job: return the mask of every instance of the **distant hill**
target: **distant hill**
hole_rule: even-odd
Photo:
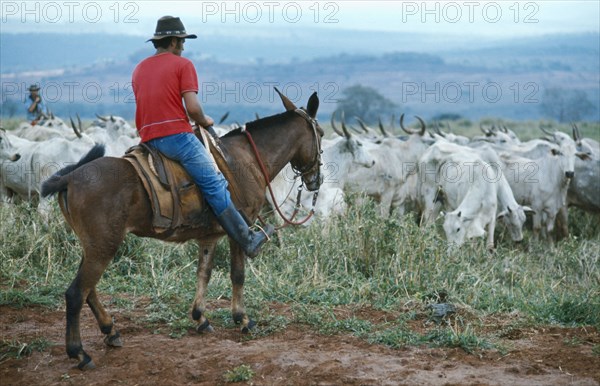
[[[213,118],[231,110],[231,120],[243,122],[253,118],[255,112],[264,115],[280,111],[281,107],[272,90],[275,84],[301,106],[313,91],[318,91],[321,99],[320,111],[326,118],[334,109],[343,89],[356,84],[371,86],[400,106],[400,112],[428,117],[449,113],[473,119],[494,116],[516,119],[537,119],[542,117],[539,106],[544,90],[549,87],[584,90],[597,110],[587,118],[597,120],[600,109],[600,39],[597,34],[559,35],[520,39],[516,42],[483,40],[455,41],[450,37],[374,32],[307,29],[266,36],[206,33],[187,45],[184,55],[196,63],[201,84],[201,101]],[[135,110],[129,81],[131,73],[138,61],[153,53],[152,44],[143,42],[146,37],[91,34],[4,34],[0,36],[0,70],[3,86],[3,115],[9,115],[8,103],[24,96],[23,91],[30,82],[41,82],[48,103],[57,114],[75,114],[90,117],[96,113],[121,115],[131,119]],[[17,92],[5,85],[17,87]],[[33,48],[24,52],[23,46]]]

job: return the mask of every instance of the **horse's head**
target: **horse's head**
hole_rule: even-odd
[[[314,191],[318,190],[323,180],[321,173],[321,139],[325,133],[319,125],[316,116],[319,105],[319,101],[316,91],[311,95],[306,108],[298,108],[284,95],[275,88],[281,99],[287,111],[295,111],[303,120],[298,119],[296,122],[304,127],[305,133],[297,152],[290,161],[292,167],[295,172],[300,175],[305,186],[310,191]]]

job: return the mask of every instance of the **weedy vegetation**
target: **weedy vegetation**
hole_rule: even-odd
[[[0,340],[0,363],[12,358],[20,359],[29,356],[32,352],[37,351],[41,352],[52,346],[52,343],[42,337],[38,337],[29,342],[23,342],[15,339],[9,340]]]

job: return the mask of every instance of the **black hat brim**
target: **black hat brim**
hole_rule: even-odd
[[[151,38],[145,41],[147,42],[155,40],[160,40],[165,38],[174,37],[186,39],[196,39],[197,37],[197,35],[193,34],[184,34],[180,35],[155,35]]]

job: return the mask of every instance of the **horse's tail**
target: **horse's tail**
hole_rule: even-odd
[[[105,146],[102,144],[95,144],[92,148],[77,164],[68,166],[60,170],[42,183],[40,195],[44,197],[66,190],[68,183],[67,175],[78,168],[96,159],[104,156],[105,152]]]

